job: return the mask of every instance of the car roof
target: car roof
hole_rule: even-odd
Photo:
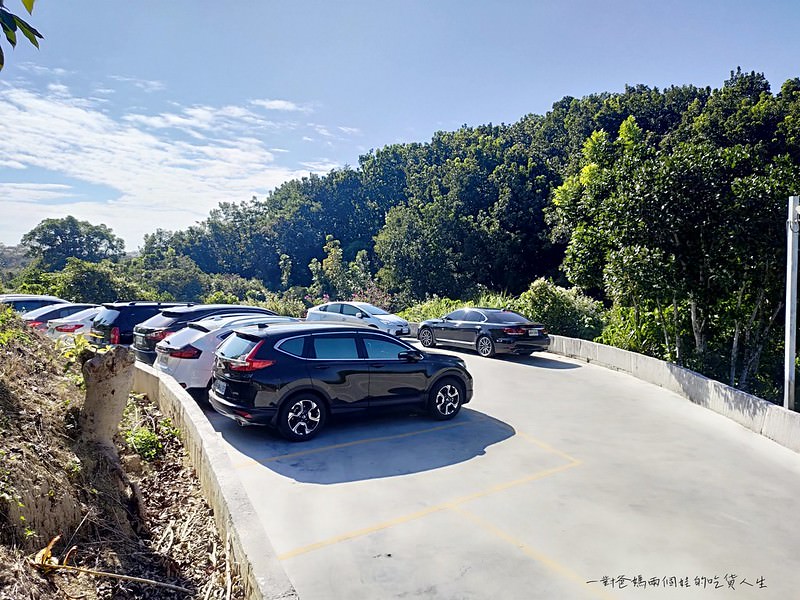
[[[102,307],[118,310],[125,307],[150,306],[158,306],[168,308],[179,306],[186,306],[188,303],[174,303],[168,302],[146,301],[116,301],[118,302],[103,303]]]
[[[76,303],[67,302],[63,303],[57,303],[51,304],[35,309],[26,312],[24,316],[24,320],[30,320],[38,316],[43,315],[49,312],[62,310],[66,308],[73,307],[93,308],[97,306],[90,303]]]
[[[12,293],[8,294],[0,294],[0,303],[5,301],[26,300],[34,300],[38,299],[45,300],[51,300],[55,303],[67,303],[70,302],[61,298],[49,295],[29,294],[19,294]]]
[[[292,317],[277,315],[250,313],[246,313],[213,315],[192,321],[189,325],[197,325],[209,331],[213,331],[220,328],[239,325],[244,326],[252,323],[269,322],[278,319],[274,322],[300,322],[295,319],[291,321]]]
[[[169,309],[169,312],[176,315],[181,315],[190,314],[196,312],[200,313],[209,311],[222,310],[235,310],[240,309],[244,312],[250,310],[257,309],[266,311],[266,308],[248,305],[222,304],[197,304],[191,303],[187,304],[179,305]]]
[[[235,332],[241,332],[251,337],[265,337],[279,336],[292,333],[313,334],[313,333],[350,332],[354,330],[366,330],[372,333],[387,335],[379,330],[365,325],[357,324],[349,325],[316,321],[311,322],[307,321],[298,321],[300,322],[271,324],[265,327],[261,327],[256,325],[236,328]]]

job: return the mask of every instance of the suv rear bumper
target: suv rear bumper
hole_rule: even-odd
[[[277,412],[275,408],[247,407],[234,404],[222,398],[211,389],[208,393],[209,402],[215,411],[226,417],[234,420],[243,425],[271,425]]]
[[[133,348],[137,360],[141,361],[149,365],[153,365],[157,357],[156,351],[147,350],[143,350],[134,346]]]

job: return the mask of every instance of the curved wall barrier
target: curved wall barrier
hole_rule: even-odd
[[[550,352],[574,358],[631,374],[639,379],[662,387],[685,397],[691,401],[728,417],[757,433],[763,435],[796,452],[800,452],[800,413],[794,412],[674,364],[647,356],[590,341],[551,335]]]
[[[215,521],[222,537],[230,544],[234,560],[238,566],[247,598],[251,600],[298,600],[298,596],[276,556],[260,520],[232,466],[226,451],[218,439],[216,433],[198,405],[171,377],[162,375],[151,367],[137,361],[133,388],[135,392],[146,394],[182,433],[182,440],[190,461],[198,476],[204,496],[213,509]]]

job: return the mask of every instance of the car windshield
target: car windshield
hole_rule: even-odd
[[[490,322],[495,323],[526,323],[530,321],[527,318],[515,312],[509,311],[503,311],[499,312],[486,312],[487,316]]]

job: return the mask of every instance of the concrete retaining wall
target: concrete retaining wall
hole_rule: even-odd
[[[276,556],[260,520],[232,466],[226,451],[218,439],[215,431],[196,402],[172,378],[162,375],[152,368],[137,361],[133,388],[136,392],[146,394],[181,431],[183,444],[196,471],[205,497],[213,509],[215,520],[222,537],[230,543],[234,559],[238,565],[248,600],[298,599],[298,596]]]
[[[642,380],[659,386],[681,395],[693,402],[726,416],[757,433],[761,434],[794,451],[800,452],[800,413],[793,412],[674,364],[632,352],[584,340],[551,335],[551,352],[585,361],[628,373]]]

